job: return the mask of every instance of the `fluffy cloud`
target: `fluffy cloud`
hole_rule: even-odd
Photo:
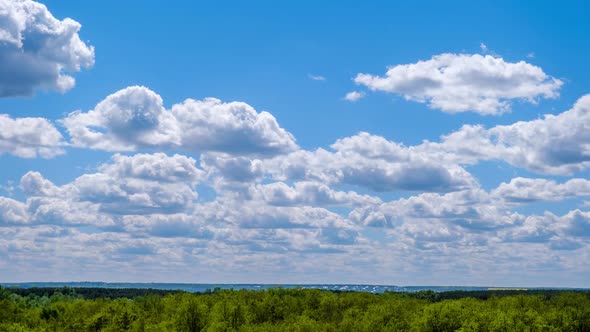
[[[395,228],[408,223],[412,223],[418,220],[434,219],[443,220],[455,226],[459,226],[464,229],[476,232],[492,230],[512,226],[518,223],[519,215],[512,212],[500,202],[496,201],[487,193],[479,189],[474,189],[443,194],[431,193],[424,193],[407,198],[403,198],[378,205],[358,207],[349,214],[349,218],[366,226]]]
[[[86,113],[78,111],[72,113],[62,121],[70,136],[74,146],[86,147],[111,151],[130,151],[142,147],[147,147],[179,145],[180,141],[178,125],[172,115],[164,109],[161,97],[149,89],[142,87],[130,87],[112,94],[98,104],[95,109]]]
[[[223,242],[232,246],[240,248],[241,255],[249,255],[260,252],[270,255],[274,254],[284,255],[292,253],[328,254],[341,253],[345,253],[345,250],[353,246],[358,238],[356,233],[339,229],[308,229],[299,228],[295,229],[242,229],[238,232],[230,232],[223,234],[220,238]]]
[[[201,165],[207,172],[209,178],[214,178],[219,179],[225,182],[250,182],[259,179],[261,179],[264,174],[264,166],[262,161],[258,159],[253,159],[241,156],[235,156],[227,154],[213,153],[209,153],[201,155]]]
[[[512,211],[511,206],[505,204],[494,195],[479,190],[448,193],[443,195],[430,193],[397,200],[370,207],[359,207],[348,214],[351,220],[369,227],[385,227],[385,231],[391,239],[391,246],[418,260],[427,251],[429,260],[438,257],[456,261],[453,256],[489,254],[485,261],[500,257],[506,258],[506,262],[511,262],[515,259],[528,261],[533,266],[537,264],[530,261],[534,252],[544,252],[545,262],[550,261],[557,264],[563,263],[563,259],[572,258],[586,252],[590,244],[590,213],[578,210],[571,211],[561,217],[549,212],[539,215],[525,215]],[[575,267],[575,258],[567,263]],[[575,252],[574,256],[570,256],[565,251]],[[427,266],[436,262],[422,262]],[[496,259],[493,264],[501,264]]]
[[[363,92],[355,91],[351,91],[345,95],[344,99],[351,102],[355,102],[365,97],[365,93]]]
[[[62,135],[59,132],[48,120],[41,118],[16,118],[14,119],[9,116],[4,114],[0,114],[0,154],[5,153],[9,153],[22,158],[33,158],[38,157],[47,158],[51,158],[64,153],[61,148],[64,144]]]
[[[79,200],[99,204],[102,211],[114,214],[141,214],[182,212],[191,206],[198,196],[188,185],[180,182],[174,183],[164,183],[133,178],[129,179],[114,178],[101,173],[84,175],[76,179],[72,184],[78,194]]]
[[[206,153],[201,155],[201,166],[206,173],[208,182],[214,189],[217,194],[222,193],[226,195],[231,195],[235,197],[249,198],[251,194],[250,192],[252,184],[262,181],[266,175],[264,164],[260,159],[251,158],[221,153]]]
[[[481,160],[499,159],[516,166],[540,173],[549,174],[569,175],[581,171],[590,167],[590,134],[587,129],[590,124],[590,94],[580,98],[571,109],[562,113],[555,115],[550,114],[541,119],[529,121],[522,121],[507,125],[497,126],[487,129],[481,126],[464,126],[459,130],[443,137],[440,143],[426,143],[418,148],[438,154],[444,153],[444,158],[453,160],[460,163],[476,163]]]
[[[59,187],[47,179],[45,179],[41,173],[34,171],[30,171],[21,177],[20,183],[20,187],[25,195],[32,197],[41,197],[64,198],[68,197],[68,192],[66,187]]]
[[[439,220],[426,220],[419,223],[405,223],[400,227],[399,232],[408,238],[411,244],[421,249],[436,249],[436,246],[443,244],[450,245],[463,240],[467,234],[455,225],[443,222]]]
[[[139,154],[132,156],[114,155],[111,163],[101,165],[97,173],[85,174],[62,186],[56,186],[37,172],[29,172],[22,177],[21,184],[24,193],[28,195],[28,210],[38,223],[54,223],[60,221],[71,223],[112,225],[112,218],[106,217],[98,222],[93,222],[95,214],[105,213],[111,215],[141,215],[157,213],[178,213],[190,209],[199,195],[192,188],[203,178],[203,172],[196,167],[194,159],[178,155],[170,156],[160,153],[155,154]]]
[[[25,223],[28,221],[26,208],[25,204],[12,199],[0,196],[0,226],[12,224],[20,224]]]
[[[108,174],[116,178],[135,178],[168,183],[183,182],[193,185],[204,177],[204,172],[196,167],[196,161],[192,158],[176,154],[172,156],[168,156],[163,153],[156,153],[152,154],[138,154],[131,156],[116,154],[112,157],[112,163],[103,165],[98,169],[103,173]]]
[[[558,201],[570,198],[581,197],[586,197],[590,196],[590,182],[586,179],[571,179],[564,183],[559,184],[554,181],[545,179],[534,179],[517,177],[513,179],[508,183],[503,183],[491,193],[492,195],[497,196],[508,202],[515,203],[523,203],[539,201]]]
[[[403,146],[380,137],[361,132],[357,135],[337,140],[332,146],[333,152],[322,149],[311,151],[300,150],[284,156],[280,156],[265,162],[270,173],[279,180],[309,180],[322,182],[330,184],[348,184],[361,186],[376,191],[392,191],[399,190],[422,191],[450,191],[457,190],[475,185],[475,181],[468,172],[456,164],[448,163],[441,163],[440,159],[431,156],[427,153]]]
[[[546,180],[515,178],[509,184],[504,183],[490,193],[479,189],[441,194],[425,193],[380,204],[360,206],[349,213],[349,220],[370,227],[385,227],[395,239],[416,249],[442,252],[451,247],[466,247],[481,246],[489,251],[493,247],[516,243],[529,244],[538,244],[549,250],[575,250],[588,247],[590,235],[590,213],[574,209],[561,217],[547,211],[541,215],[526,215],[513,211],[513,204],[536,200],[556,200],[588,195],[588,181],[581,179],[574,179],[561,184]],[[536,188],[540,193],[534,194]],[[516,194],[519,190],[523,192]]]
[[[590,212],[586,212],[578,210],[573,210],[563,217],[564,221],[563,229],[566,234],[578,237],[590,238]]]
[[[256,197],[251,200],[235,200],[230,197],[221,197],[215,201],[198,206],[194,213],[211,225],[216,225],[219,229],[218,239],[233,245],[245,245],[250,250],[258,251],[262,250],[285,251],[292,250],[314,252],[332,252],[340,246],[348,246],[356,244],[361,240],[358,227],[338,214],[323,208],[308,206],[276,206],[270,205]]]
[[[101,211],[117,214],[143,214],[180,212],[190,208],[199,195],[191,189],[202,176],[202,172],[195,165],[195,160],[184,156],[176,155],[170,157],[164,154],[159,153],[154,155],[138,154],[130,157],[118,155],[114,156],[111,164],[107,164],[99,167],[100,173],[82,175],[70,184],[79,200],[99,204]]]
[[[177,238],[206,239],[232,243],[253,251],[276,249],[304,252],[337,252],[339,246],[355,245],[360,239],[357,226],[337,213],[312,205],[357,205],[367,203],[380,203],[379,199],[350,192],[337,192],[320,183],[298,183],[292,188],[287,186],[279,188],[276,184],[262,185],[256,184],[246,188],[252,191],[249,196],[236,198],[231,192],[217,192],[218,197],[211,202],[199,204],[193,187],[201,183],[210,175],[196,167],[195,159],[179,155],[170,156],[160,153],[155,154],[115,155],[110,162],[97,167],[98,172],[81,175],[69,183],[59,186],[46,179],[39,172],[29,172],[22,177],[20,186],[27,199],[24,203],[7,198],[0,199],[0,217],[5,226],[26,224],[35,227],[46,225],[58,225],[65,227],[88,225],[102,233],[113,231],[128,233],[138,237],[151,238]],[[293,200],[280,202],[273,187],[295,193]],[[277,246],[263,246],[260,232],[267,234],[269,240],[276,241]],[[133,245],[122,250],[127,254],[145,247]],[[208,162],[218,165],[233,161],[213,159]]]
[[[195,212],[205,220],[209,220],[212,223],[220,225],[235,225],[245,228],[267,228],[271,229],[286,228],[333,228],[356,229],[355,225],[338,214],[323,208],[308,206],[274,206],[265,204],[265,202],[258,200],[236,200],[231,197],[222,197],[214,201],[197,206]]]
[[[556,115],[547,115],[542,119],[518,122],[511,125],[493,127],[488,131],[490,140],[500,148],[500,157],[513,165],[544,173],[561,174],[570,174],[588,168],[590,164],[590,134],[587,129],[590,124],[590,95],[586,95],[578,100],[572,109]]]
[[[463,168],[487,160],[504,160],[516,166],[548,173],[567,173],[585,169],[587,97],[581,98],[570,111],[537,120],[496,127],[468,126],[444,136],[439,141],[407,146],[364,132],[337,140],[328,149],[275,151],[253,150],[254,141],[244,141],[248,149],[203,149],[181,143],[188,131],[178,130],[181,122],[204,126],[199,122],[213,113],[195,120],[175,113],[176,105],[167,111],[158,95],[144,88],[129,88],[104,101],[89,113],[75,113],[65,120],[78,116],[86,124],[75,128],[90,146],[118,147],[122,150],[144,148],[201,150],[200,161],[186,156],[160,153],[127,155],[115,154],[110,161],[66,184],[56,185],[35,171],[22,176],[20,187],[26,198],[23,202],[0,196],[0,226],[3,230],[0,256],[35,264],[36,253],[48,253],[73,259],[83,267],[103,266],[109,269],[124,267],[121,262],[132,262],[134,268],[156,267],[161,271],[184,271],[197,268],[239,270],[265,266],[271,271],[288,266],[307,272],[316,268],[324,274],[330,268],[340,269],[345,266],[358,273],[359,269],[397,269],[418,273],[479,268],[494,257],[505,257],[493,262],[509,271],[517,259],[535,267],[551,262],[557,268],[576,266],[575,257],[586,254],[590,245],[588,212],[575,210],[560,217],[548,212],[538,215],[525,215],[516,205],[524,202],[569,199],[590,195],[590,182],[582,178],[559,182],[543,179],[516,178],[488,192],[480,189],[476,179]],[[547,157],[552,144],[576,145],[577,159]],[[208,119],[211,133],[220,132],[215,120]],[[181,111],[198,107],[184,102]],[[196,189],[207,193],[201,201]],[[190,102],[221,105],[214,101]],[[8,124],[6,132],[19,126]],[[541,164],[553,158],[554,164]],[[31,135],[49,130],[34,130]],[[384,197],[397,197],[389,202]]]
[[[353,191],[345,192],[334,190],[322,183],[304,181],[302,182],[296,182],[293,187],[289,186],[282,182],[276,182],[264,185],[257,185],[251,188],[251,194],[255,200],[259,200],[264,201],[271,205],[280,206],[295,206],[299,205],[318,206],[360,206],[380,204],[381,200],[379,198],[368,195],[361,195]]]
[[[126,231],[133,234],[143,234],[150,236],[169,238],[211,238],[215,235],[210,226],[205,224],[202,219],[198,216],[177,213],[168,215],[161,214],[141,215],[127,215],[122,217],[122,222]]]
[[[65,198],[44,197],[41,196],[37,197],[30,197],[26,200],[29,222],[32,225],[57,225],[72,226],[87,225],[104,229],[115,227],[116,223],[113,217],[102,213],[98,204],[86,201],[79,201]]]
[[[562,216],[558,216],[552,213],[548,212],[540,216],[529,216],[517,227],[502,230],[499,235],[505,242],[546,243],[551,249],[558,250],[575,250],[583,247],[590,237],[590,213],[578,210],[573,210]]]
[[[61,21],[55,18],[43,4],[28,0],[0,0],[0,97],[31,95],[38,89],[49,89],[64,92],[72,88],[75,84],[75,79],[66,73],[78,72],[83,68],[91,68],[94,63],[94,49],[82,41],[78,34],[81,27],[80,23],[68,18]]]
[[[544,73],[541,68],[522,61],[515,63],[506,62],[501,58],[489,55],[447,54],[435,55],[429,60],[410,64],[393,66],[388,69],[384,77],[367,74],[358,74],[354,80],[357,84],[366,86],[372,90],[399,94],[410,100],[428,104],[429,108],[438,109],[450,113],[473,111],[484,115],[500,114],[511,110],[511,100],[517,99],[531,103],[536,103],[539,98],[556,98],[563,82]]]
[[[590,219],[587,212],[575,210],[563,216],[550,214],[526,216],[511,211],[513,206],[497,193],[506,191],[502,185],[490,193],[477,188],[446,193],[424,193],[383,203],[378,198],[351,192],[337,191],[322,183],[305,181],[289,185],[279,182],[250,184],[251,196],[239,198],[221,191],[214,201],[194,205],[180,212],[155,199],[153,187],[157,187],[168,196],[167,185],[181,183],[202,184],[203,174],[188,157],[155,155],[115,156],[111,162],[98,167],[99,173],[85,174],[67,185],[57,186],[36,173],[29,173],[22,178],[21,187],[28,197],[25,204],[8,198],[0,198],[0,219],[5,241],[0,241],[0,255],[31,263],[35,253],[50,253],[75,260],[82,266],[103,266],[113,269],[123,260],[141,270],[148,265],[161,271],[173,269],[193,269],[196,263],[203,268],[216,269],[220,260],[229,271],[246,267],[241,261],[257,267],[295,264],[303,272],[309,272],[311,267],[301,266],[312,254],[316,263],[321,262],[324,272],[330,267],[349,266],[351,257],[365,257],[354,263],[355,267],[378,268],[422,269],[435,271],[441,263],[461,269],[468,265],[478,266],[496,256],[505,257],[505,262],[493,260],[496,267],[526,258],[529,266],[539,266],[541,260],[530,260],[533,251],[558,264],[574,264],[570,256],[583,254],[589,243]],[[127,197],[143,193],[161,208],[153,210],[150,205],[135,205]],[[355,206],[347,218],[341,210],[331,211],[321,206]],[[140,181],[142,189],[134,192],[125,180]],[[109,204],[117,200],[123,205],[116,209]],[[367,233],[383,233],[376,237],[365,237]],[[380,156],[383,151],[373,150],[373,157]],[[89,231],[77,225],[92,225]]]
[[[72,113],[62,121],[68,132],[74,146],[113,151],[129,151],[144,148],[179,149],[192,152],[203,152],[212,151],[242,154],[272,155],[291,151],[297,148],[294,137],[284,129],[279,126],[275,118],[268,112],[258,112],[246,103],[239,102],[223,103],[219,99],[209,98],[200,101],[188,99],[166,111],[160,96],[145,87],[133,86],[114,93],[98,104],[95,109],[85,113],[79,111]]]
[[[481,125],[465,125],[458,130],[442,136],[439,142],[426,141],[421,144],[404,148],[413,155],[423,155],[446,164],[475,165],[482,161],[495,160],[505,161],[513,166],[522,168],[542,174],[569,175],[582,171],[590,167],[590,136],[586,129],[590,124],[590,94],[580,98],[571,109],[555,115],[549,114],[540,119],[518,122],[508,125],[502,125],[486,128]],[[365,150],[372,155],[399,155],[403,148],[394,144],[372,144],[367,141],[362,144],[356,144],[356,148]],[[368,135],[373,141],[378,140],[385,142],[383,138]]]
[[[551,213],[545,213],[545,215],[538,216],[538,215],[523,217],[521,223],[516,227],[500,231],[499,237],[505,242],[543,243],[547,243],[553,237],[557,235],[556,231],[557,229],[555,222],[557,222],[559,218]]]
[[[586,129],[590,124],[590,96],[584,96],[577,101],[572,109],[556,115],[548,115],[540,119],[487,128],[480,125],[465,125],[458,130],[442,136],[439,142],[426,141],[419,145],[407,146],[364,132],[337,140],[331,147],[332,151],[320,148],[313,151],[301,150],[263,160],[227,154],[204,154],[202,164],[210,176],[229,182],[241,182],[258,181],[268,174],[275,180],[314,181],[330,185],[349,184],[365,187],[375,191],[411,190],[416,191],[452,191],[474,186],[477,182],[462,166],[478,164],[482,161],[500,160],[521,168],[543,174],[570,175],[590,168],[590,137]]]

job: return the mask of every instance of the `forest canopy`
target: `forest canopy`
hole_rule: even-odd
[[[272,289],[260,291],[216,289],[202,293],[137,289],[63,288],[0,288],[0,331],[252,331],[590,331],[590,293],[586,291],[567,291],[545,290],[521,291],[514,290],[435,293],[431,291],[374,294],[359,292],[335,292],[312,289]]]

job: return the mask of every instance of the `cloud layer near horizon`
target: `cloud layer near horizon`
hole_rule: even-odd
[[[86,251],[100,252],[106,267],[123,258],[140,265],[147,260],[164,260],[182,266],[206,254],[232,262],[228,270],[209,260],[200,263],[225,272],[241,266],[237,258],[260,264],[270,256],[285,267],[304,263],[304,256],[321,254],[320,260],[344,260],[363,253],[362,266],[395,266],[409,257],[430,259],[420,267],[435,272],[450,257],[457,268],[510,252],[511,260],[501,263],[506,269],[519,259],[530,259],[531,248],[549,257],[559,257],[552,268],[574,269],[576,256],[587,254],[590,236],[590,215],[583,210],[583,199],[590,197],[590,182],[583,178],[571,178],[566,181],[517,177],[488,191],[482,189],[477,178],[466,169],[483,161],[497,160],[540,174],[575,174],[587,169],[589,157],[584,148],[590,141],[583,129],[588,124],[589,96],[581,97],[570,110],[541,119],[489,128],[467,125],[435,142],[426,141],[410,147],[366,132],[336,140],[328,149],[305,150],[296,146],[294,136],[281,128],[271,114],[262,116],[244,103],[226,103],[213,99],[184,102],[166,110],[157,94],[145,88],[131,87],[112,94],[89,113],[74,112],[62,121],[70,135],[62,135],[48,120],[0,118],[9,121],[12,134],[4,134],[4,152],[23,157],[51,157],[74,148],[98,148],[110,151],[140,149],[140,153],[116,154],[107,162],[65,184],[56,185],[34,170],[23,175],[19,187],[25,199],[0,196],[0,226],[13,235],[0,250],[5,255],[22,259],[38,250],[49,250],[57,254],[57,240],[80,252],[81,266],[88,265]],[[169,137],[193,134],[174,130],[180,111],[184,119],[198,119],[193,128],[208,128],[208,140],[184,146]],[[564,214],[523,212],[521,208],[541,202],[577,202],[577,207]],[[228,139],[227,132],[241,132],[240,148],[215,148],[227,143],[215,143],[214,138]],[[43,130],[19,133],[29,121],[47,127]],[[94,145],[81,141],[102,125]],[[23,239],[28,234],[36,238],[25,251]],[[569,154],[553,146],[573,146],[580,146]],[[401,199],[383,199],[383,193],[401,193]],[[201,152],[190,155],[164,153],[160,150]],[[49,155],[38,142],[53,142]],[[485,269],[474,268],[472,275],[486,273]],[[285,146],[268,153],[267,146]],[[221,122],[237,116],[241,121]],[[545,263],[531,260],[531,266]],[[51,138],[36,137],[41,132]],[[382,233],[377,239],[372,232]],[[77,132],[72,128],[87,128]]]

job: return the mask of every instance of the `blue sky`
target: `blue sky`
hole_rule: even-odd
[[[588,56],[586,2],[569,1],[558,5],[548,2],[415,2],[406,4],[341,2],[334,6],[302,1],[289,4],[179,1],[172,6],[136,1],[104,1],[91,5],[85,2],[0,0],[0,243],[0,279],[6,281],[100,281],[349,283],[588,287],[590,252],[590,134],[590,110]]]

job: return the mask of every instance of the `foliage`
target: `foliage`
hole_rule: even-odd
[[[0,288],[0,331],[184,331],[290,331],[295,332],[318,331],[537,331],[590,331],[590,292],[542,291],[507,293],[450,292],[446,294],[431,292],[374,294],[350,292],[333,292],[309,289],[272,289],[263,291],[231,290],[215,290],[200,294],[177,292],[139,291],[135,297],[114,296],[117,291],[105,290],[88,292],[82,289],[40,290],[25,292]],[[127,291],[118,294],[134,294]]]

